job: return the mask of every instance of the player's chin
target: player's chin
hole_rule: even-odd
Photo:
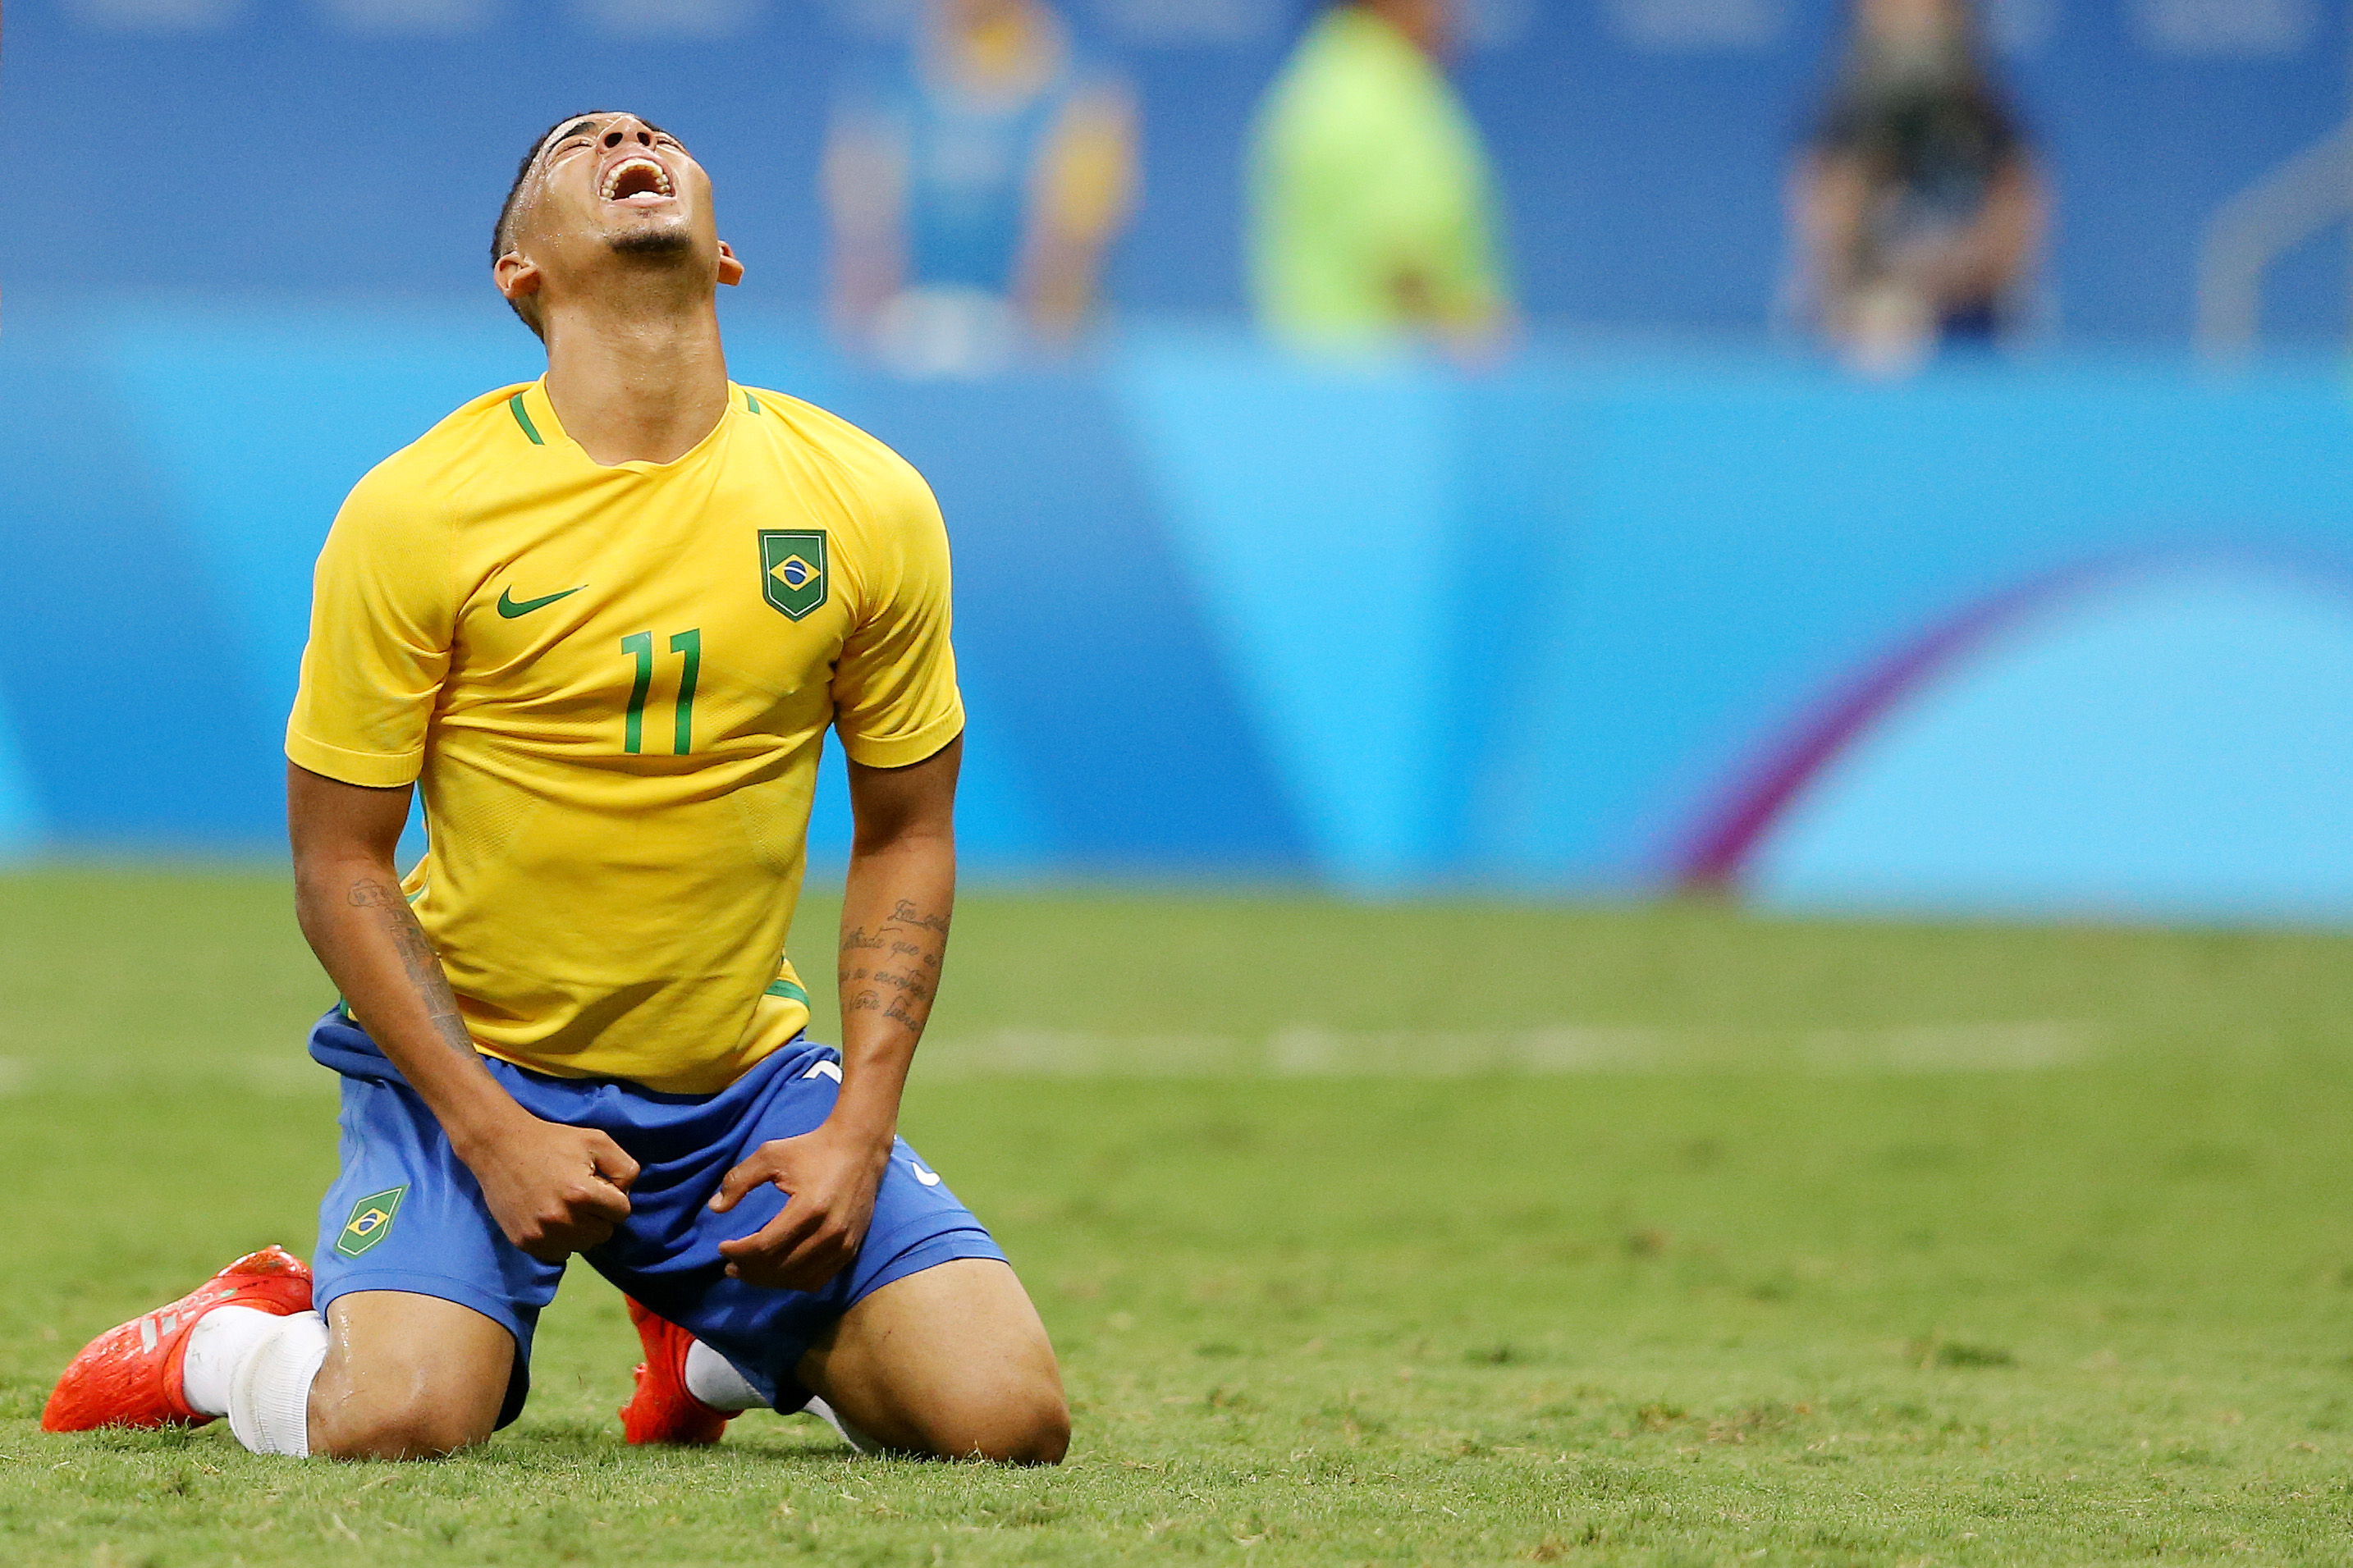
[[[648,258],[691,255],[695,248],[695,233],[691,221],[681,211],[628,216],[607,229],[607,246],[617,254]]]

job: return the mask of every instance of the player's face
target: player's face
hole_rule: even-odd
[[[648,239],[691,231],[696,216],[709,218],[709,181],[681,143],[635,115],[618,114],[582,118],[553,132],[539,152],[539,189],[533,216],[534,228],[543,233],[574,231],[600,237],[623,248],[657,248]]]
[[[708,175],[676,139],[633,114],[586,115],[553,132],[537,154],[535,183],[519,247],[538,270],[554,279],[613,264],[615,258],[670,256],[703,261],[728,282],[733,258],[717,238]]]

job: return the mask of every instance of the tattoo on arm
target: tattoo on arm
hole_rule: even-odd
[[[911,1033],[920,1034],[927,1016],[915,1011],[904,995],[894,996],[887,1001],[876,991],[867,990],[857,994],[845,1004],[845,1013],[880,1013],[883,1017],[898,1024]]]
[[[917,1035],[926,1023],[942,966],[943,952],[950,923],[948,915],[924,912],[910,900],[901,900],[881,926],[871,931],[862,925],[849,929],[841,938],[839,978],[843,987],[861,987],[844,998],[844,1014],[875,1013]]]
[[[933,931],[944,937],[949,932],[949,916],[926,914],[919,911],[911,901],[902,900],[898,901],[890,918],[889,924],[904,925]]]
[[[444,1042],[471,1058],[477,1054],[438,955],[399,888],[364,877],[352,885],[347,897],[352,907],[375,910],[401,960],[405,974],[424,1002],[431,1023]]]
[[[871,977],[876,982],[926,1002],[930,1001],[931,992],[924,977],[915,973],[887,970],[877,970]]]

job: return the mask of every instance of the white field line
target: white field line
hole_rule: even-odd
[[[1815,1031],[1805,1037],[1809,1067],[1826,1071],[1890,1071],[1903,1073],[1950,1071],[2033,1070],[2069,1066],[2093,1055],[2093,1033],[2084,1026],[2053,1019],[2001,1024],[1926,1026],[1879,1031]]]
[[[1013,1028],[925,1042],[919,1070],[933,1079],[991,1077],[1142,1078],[1431,1078],[1774,1071],[1823,1074],[1901,1074],[2045,1070],[2090,1060],[2099,1041],[2093,1026],[2062,1019],[1826,1031],[1723,1031],[1560,1025],[1517,1030],[1442,1032],[1335,1030],[1303,1024],[1255,1039],[1229,1036],[1127,1036],[1082,1031]]]
[[[1261,1037],[1213,1035],[1130,1035],[1033,1027],[927,1039],[918,1058],[921,1077],[934,1081],[990,1078],[1092,1079],[1424,1079],[1768,1072],[1826,1075],[1896,1075],[2049,1070],[2092,1060],[2100,1043],[2097,1029],[2084,1023],[2049,1019],[1839,1030],[1744,1031],[1560,1025],[1496,1031],[1350,1031],[1298,1024]],[[306,1098],[333,1094],[339,1079],[298,1051],[195,1058],[164,1050],[151,1058],[0,1056],[0,1096],[98,1091],[163,1094],[195,1087],[235,1089],[264,1098]]]

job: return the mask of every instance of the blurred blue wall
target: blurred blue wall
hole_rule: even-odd
[[[2152,361],[1953,366],[1893,389],[1753,353],[1534,349],[1510,370],[1471,381],[1422,365],[1345,374],[1301,368],[1224,331],[1130,331],[1084,363],[977,384],[905,384],[843,363],[798,317],[730,310],[734,374],[833,406],[899,447],[932,478],[957,549],[960,646],[973,719],[965,832],[971,858],[999,872],[1261,873],[1371,889],[1445,884],[1636,889],[1726,879],[1802,901],[2352,915],[2353,416],[2336,368],[2277,363],[2224,381]],[[303,634],[310,563],[342,493],[367,467],[473,393],[536,373],[535,345],[493,306],[332,308],[175,301],[20,308],[0,357],[0,536],[11,658],[0,663],[0,832],[59,846],[269,847],[279,830],[281,725]],[[2183,861],[2175,840],[2203,834],[2213,852]],[[840,847],[838,800],[818,837]]]
[[[2147,562],[2089,590],[2042,606],[2031,624],[1935,679],[1829,766],[1779,824],[1748,869],[1751,890],[1777,904],[1883,910],[2037,909],[2343,921],[2353,878],[2353,598],[2342,575],[2303,563],[2211,557]]]
[[[526,142],[555,116],[586,106],[638,106],[681,132],[718,178],[726,225],[766,303],[805,305],[816,299],[822,244],[815,172],[826,105],[844,68],[902,26],[909,0],[16,0],[0,71],[0,124],[37,156],[39,203],[0,229],[0,278],[14,287],[459,293],[480,289],[491,218]],[[1778,195],[1789,151],[1810,121],[1837,28],[1836,0],[1466,0],[1470,38],[1458,72],[1502,170],[1528,308],[1540,318],[1615,326],[1756,331],[1770,318],[1783,257]],[[1988,0],[1988,30],[2051,166],[2059,214],[2044,319],[2073,338],[2179,341],[2190,328],[2197,237],[2216,205],[2347,118],[2348,43],[2344,0]],[[1240,305],[1239,173],[1247,116],[1306,13],[1303,0],[1067,0],[1089,45],[1133,73],[1146,113],[1146,198],[1115,264],[1113,298],[1129,310],[1223,310]],[[2264,323],[2275,338],[2343,334],[2349,268],[2340,226],[2284,258],[2271,281]]]
[[[1146,107],[1146,197],[1113,266],[1114,331],[1081,360],[978,385],[898,383],[841,362],[812,325],[822,268],[815,161],[832,84],[904,26],[909,0],[18,0],[0,64],[0,111],[31,194],[0,232],[0,850],[269,848],[279,837],[278,737],[301,643],[309,562],[342,493],[364,468],[475,392],[538,373],[536,351],[483,286],[487,228],[524,142],[560,111],[638,105],[682,132],[718,176],[727,226],[754,270],[726,305],[736,375],[833,405],[907,451],[935,482],[955,528],[973,736],[964,811],[967,852],[995,870],[1316,876],[1347,887],[1647,888],[1723,880],[1799,903],[2353,916],[2345,574],[2353,552],[2353,430],[2336,367],[2280,357],[2230,381],[2184,363],[2199,233],[2217,205],[2346,118],[2348,12],[2334,0],[1992,0],[1988,27],[2052,167],[2059,214],[2039,353],[2020,365],[1949,365],[1908,387],[1862,386],[1764,344],[1784,260],[1778,192],[1837,30],[1832,0],[1472,0],[1460,77],[1501,166],[1535,342],[1507,371],[1469,381],[1415,364],[1341,375],[1277,361],[1240,331],[1238,190],[1246,118],[1305,15],[1299,0],[1070,0],[1088,44],[1134,74]],[[2281,259],[2263,318],[2274,350],[2342,339],[2350,272],[2340,226]],[[842,845],[838,789],[817,836]]]

